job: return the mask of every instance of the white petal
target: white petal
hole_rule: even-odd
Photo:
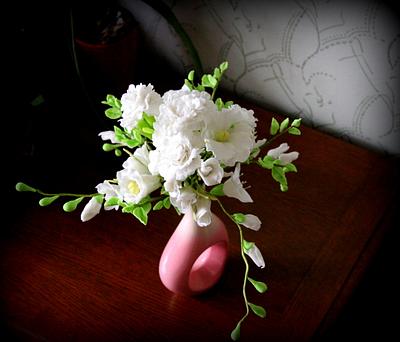
[[[226,196],[231,197],[238,199],[242,202],[246,203],[247,202],[253,202],[253,201],[250,196],[245,189],[244,189],[239,177],[240,177],[240,164],[238,163],[235,168],[233,175],[225,182],[223,186],[223,190]]]
[[[92,197],[88,203],[86,205],[83,210],[81,214],[81,218],[82,222],[85,222],[91,219],[99,213],[102,206],[102,203],[99,203],[95,197]]]
[[[284,153],[279,156],[280,164],[281,165],[286,165],[292,162],[298,158],[299,154],[298,152],[292,152],[288,153]]]
[[[247,214],[246,216],[245,214],[245,221],[241,224],[244,226],[255,231],[257,231],[259,230],[261,226],[261,222],[259,218],[256,216],[251,214]]]
[[[289,150],[289,145],[286,143],[282,143],[280,146],[274,149],[269,150],[267,154],[269,156],[273,157],[274,159],[278,159],[281,154]]]
[[[224,173],[224,172],[217,159],[215,158],[210,158],[205,161],[202,161],[199,170],[198,168],[198,172],[200,176],[206,185],[209,186],[215,185],[220,183],[223,177]]]
[[[194,206],[195,218],[197,224],[202,227],[206,227],[206,226],[210,225],[212,217],[210,207],[211,209],[211,201],[208,199],[202,197],[198,197],[197,201]]]
[[[263,268],[265,267],[265,262],[261,253],[257,246],[254,243],[253,245],[249,250],[245,250],[245,252],[253,261],[258,267]]]
[[[110,142],[113,143],[117,143],[117,141],[115,137],[115,132],[113,131],[104,131],[97,134],[100,136],[103,141],[108,140],[112,141]]]

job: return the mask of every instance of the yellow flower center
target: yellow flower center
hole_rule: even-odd
[[[215,140],[219,142],[224,142],[228,141],[230,137],[230,133],[226,130],[220,130],[215,133]]]
[[[140,191],[140,189],[136,181],[132,180],[128,183],[128,189],[130,193],[136,196]]]

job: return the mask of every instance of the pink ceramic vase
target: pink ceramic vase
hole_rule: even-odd
[[[212,214],[212,221],[210,225],[205,227],[198,226],[193,218],[193,214],[190,210],[183,217],[167,244],[160,259],[159,268],[159,274],[162,282],[171,292],[189,295],[194,295],[202,292],[212,287],[219,279],[223,271],[228,255],[228,235],[224,224],[216,215]]]

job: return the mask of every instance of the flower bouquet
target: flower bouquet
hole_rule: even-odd
[[[196,84],[194,71],[190,72],[181,89],[168,91],[161,96],[154,90],[152,85],[130,85],[126,93],[119,99],[109,94],[103,103],[109,107],[104,114],[115,122],[113,130],[100,132],[104,151],[113,151],[117,157],[125,156],[121,169],[112,179],[106,180],[96,186],[96,192],[91,194],[47,193],[23,183],[16,184],[17,191],[31,191],[43,196],[38,203],[43,207],[62,197],[72,198],[62,205],[66,212],[74,211],[81,202],[88,199],[81,213],[81,221],[88,221],[102,210],[120,210],[137,218],[141,223],[147,224],[150,210],[168,209],[172,206],[180,214],[190,214],[200,229],[207,229],[212,222],[211,203],[215,202],[238,229],[242,256],[245,268],[242,290],[246,311],[231,333],[232,339],[237,340],[240,335],[241,324],[251,312],[263,318],[267,314],[264,308],[248,301],[245,285],[250,284],[260,293],[267,291],[267,285],[250,277],[248,258],[261,268],[265,267],[263,256],[255,243],[245,240],[242,227],[258,231],[262,223],[254,214],[230,213],[221,200],[225,196],[235,198],[242,202],[253,201],[240,179],[242,165],[255,164],[271,172],[273,179],[279,184],[281,191],[287,191],[288,187],[286,173],[298,171],[293,163],[298,157],[298,152],[288,152],[289,146],[285,143],[271,149],[267,149],[276,138],[284,134],[300,135],[300,118],[291,121],[287,118],[279,123],[274,117],[270,125],[268,139],[257,140],[256,131],[257,120],[252,110],[245,109],[231,101],[225,102],[220,98],[215,98],[216,90],[229,63],[224,62],[210,74],[203,75]]]

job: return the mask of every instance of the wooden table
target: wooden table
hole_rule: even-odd
[[[229,334],[244,310],[241,292],[243,265],[239,254],[237,230],[226,219],[231,241],[229,261],[221,280],[211,291],[197,297],[186,297],[173,294],[164,288],[158,277],[158,262],[164,246],[180,219],[173,210],[152,213],[147,227],[142,226],[133,217],[115,211],[105,212],[86,223],[81,223],[78,212],[67,214],[57,204],[41,209],[30,196],[18,210],[18,215],[4,235],[0,248],[0,270],[1,274],[0,307],[5,326],[11,334],[25,340],[77,341],[172,341],[229,340]],[[249,341],[257,336],[265,340],[302,341],[323,333],[325,327],[329,326],[359,280],[386,229],[391,226],[392,203],[398,189],[394,176],[397,168],[391,160],[308,128],[303,128],[303,136],[283,138],[302,155],[297,163],[299,174],[289,174],[289,192],[281,193],[277,185],[264,170],[254,167],[242,168],[255,203],[248,205],[229,200],[225,203],[231,212],[240,211],[255,213],[264,223],[260,232],[245,231],[247,239],[255,241],[262,251],[267,265],[264,271],[251,266],[251,276],[268,283],[269,291],[263,296],[248,288],[249,300],[267,308],[267,319],[261,319],[253,315],[242,325],[242,341]],[[256,108],[260,128],[270,122],[271,113]],[[224,218],[215,204],[214,211]]]

